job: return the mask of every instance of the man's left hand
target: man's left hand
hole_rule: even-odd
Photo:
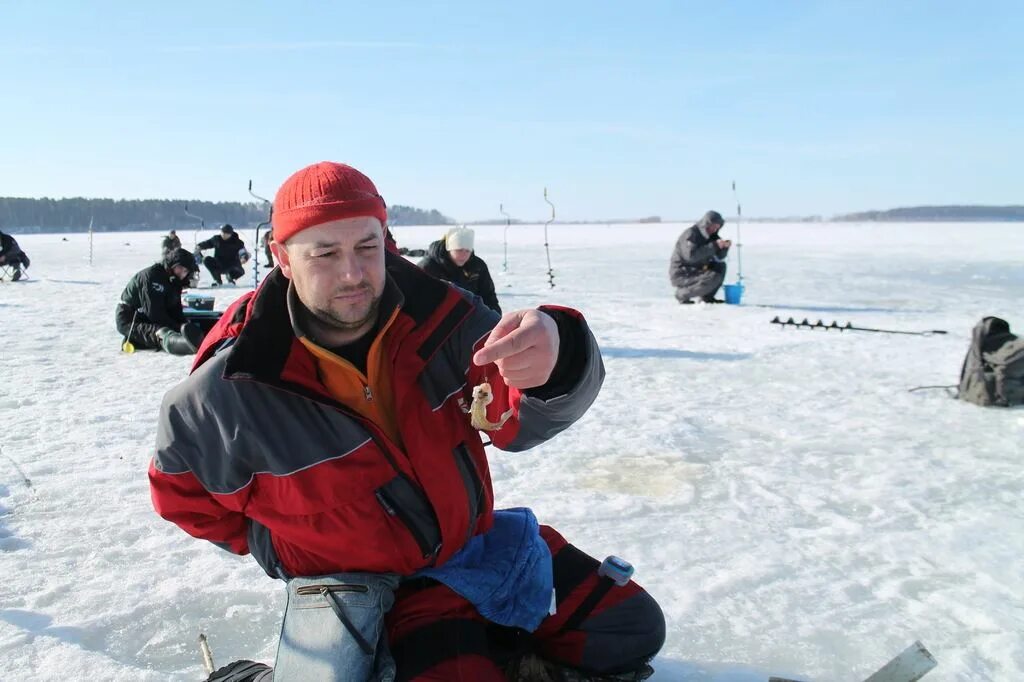
[[[540,310],[530,309],[506,313],[491,332],[484,345],[473,357],[473,362],[480,367],[494,362],[508,386],[523,389],[533,388],[545,384],[553,371],[558,357],[560,340],[557,325],[553,318]]]

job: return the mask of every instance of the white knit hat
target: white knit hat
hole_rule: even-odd
[[[455,227],[448,231],[445,240],[445,248],[449,251],[464,249],[472,251],[474,247],[474,230],[464,227]]]

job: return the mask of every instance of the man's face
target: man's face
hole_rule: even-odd
[[[448,251],[449,255],[452,260],[458,267],[462,267],[469,259],[472,254],[472,250],[466,249],[454,249]]]
[[[189,283],[191,276],[191,272],[187,267],[180,264],[175,264],[171,269],[174,276],[180,283],[185,284]]]
[[[319,322],[335,332],[335,342],[357,339],[371,328],[375,322],[385,282],[385,252],[382,226],[378,219],[371,217],[355,217],[331,221],[299,232],[284,244],[272,242],[271,249],[285,276],[291,280],[302,303],[315,315]]]
[[[707,228],[708,235],[715,235],[722,228],[721,224],[711,222]]]
[[[228,240],[232,237],[234,233],[230,232],[223,231],[220,233],[223,240]]]

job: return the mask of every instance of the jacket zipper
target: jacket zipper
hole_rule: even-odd
[[[323,590],[327,590],[331,592],[345,592],[368,593],[368,587],[363,585],[341,584],[333,585],[313,585],[303,586],[296,589],[296,594],[301,595],[321,594]]]
[[[464,442],[455,447],[454,454],[457,469],[461,472],[464,468],[468,480],[465,485],[469,508],[469,522],[466,537],[466,543],[471,539],[480,515],[480,508],[483,502],[484,494],[483,484],[468,448]]]
[[[397,518],[409,531],[420,550],[423,558],[430,560],[435,559],[441,548],[441,543],[431,546],[424,535],[420,531],[409,515],[399,506],[395,502],[385,490],[379,488],[374,494],[388,515]]]

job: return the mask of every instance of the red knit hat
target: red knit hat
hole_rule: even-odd
[[[387,212],[385,203],[371,180],[365,175],[351,166],[332,162],[321,162],[302,169],[290,176],[279,189],[274,200],[272,221],[274,242],[283,243],[301,230],[334,220],[362,216],[376,217],[384,227],[387,223]]]

